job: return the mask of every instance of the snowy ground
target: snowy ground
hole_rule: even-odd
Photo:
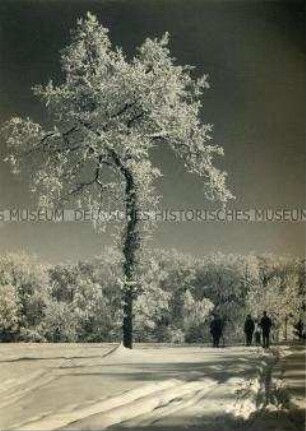
[[[183,430],[212,431],[227,431],[243,429],[256,429],[251,415],[258,406],[257,395],[260,388],[258,373],[271,359],[271,354],[265,354],[258,348],[230,347],[218,350],[206,347],[176,347],[136,346],[133,351],[107,344],[45,344],[0,344],[0,430],[52,430],[56,429],[77,430],[96,430],[179,431]],[[265,431],[262,424],[260,431]]]

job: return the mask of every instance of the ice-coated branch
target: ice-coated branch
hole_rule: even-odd
[[[56,197],[67,194],[67,190],[76,190],[81,193],[95,183],[102,189],[106,178],[96,177],[95,164],[99,160],[116,174],[120,184],[124,180],[127,169],[133,175],[144,205],[150,205],[154,190],[153,183],[158,171],[150,161],[150,149],[158,142],[168,145],[183,161],[187,170],[203,178],[204,192],[207,197],[225,202],[233,197],[226,185],[226,174],[215,166],[215,156],[223,155],[222,147],[211,144],[213,126],[203,123],[201,113],[203,94],[208,87],[207,74],[197,79],[191,66],[179,66],[170,55],[168,32],[159,39],[147,38],[131,60],[127,59],[120,48],[112,46],[107,31],[91,13],[83,19],[79,20],[71,42],[62,52],[61,57],[65,78],[60,85],[54,85],[51,80],[46,86],[35,86],[34,93],[42,99],[54,120],[54,128],[45,132],[42,126],[28,119],[12,118],[4,128],[9,150],[8,159],[17,171],[35,166],[37,171],[46,171],[50,178],[50,187],[46,185],[47,180],[33,176],[34,183],[41,182],[55,198],[53,190],[57,189]],[[91,171],[96,181],[90,185],[85,179]]]

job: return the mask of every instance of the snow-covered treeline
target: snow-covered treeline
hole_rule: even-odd
[[[134,341],[171,342],[204,342],[209,340],[209,320],[212,312],[218,311],[224,321],[225,337],[230,341],[241,339],[244,318],[249,311],[256,318],[266,309],[273,319],[275,332],[286,329],[299,321],[305,310],[305,263],[302,259],[269,255],[257,256],[253,255],[215,254],[196,258],[173,251],[153,250],[143,254],[135,288],[134,317]],[[101,256],[91,260],[71,264],[43,265],[28,255],[5,254],[0,257],[0,334],[2,340],[69,342],[121,341],[123,275],[119,252],[109,249]]]

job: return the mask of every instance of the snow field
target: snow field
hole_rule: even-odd
[[[140,346],[131,351],[119,346],[115,348],[111,345],[17,345],[8,347],[0,345],[1,358],[0,363],[3,380],[0,395],[0,429],[21,431],[70,430],[101,430],[108,429],[119,431],[127,429],[152,431],[156,429],[175,430],[185,429],[207,430],[232,430],[224,418],[229,417],[247,420],[256,408],[256,395],[259,389],[258,375],[271,359],[271,354],[267,354],[256,348],[234,347],[222,349],[199,347]]]

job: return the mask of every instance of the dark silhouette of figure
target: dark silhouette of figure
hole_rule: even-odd
[[[263,314],[263,316],[260,321],[260,326],[262,330],[263,346],[264,348],[268,348],[270,344],[270,333],[272,325],[272,321],[271,320],[267,315],[266,311],[264,311]]]
[[[223,327],[223,323],[219,315],[218,314],[214,314],[213,319],[210,324],[210,330],[213,340],[213,347],[219,348],[220,339],[222,335]]]
[[[255,323],[254,334],[256,346],[260,346],[261,342],[261,330],[260,325],[257,318],[256,320],[255,318]]]
[[[246,336],[246,345],[251,347],[255,325],[253,320],[250,314],[248,314],[245,321],[244,326],[244,332]]]
[[[293,325],[294,329],[295,329],[295,333],[299,339],[305,339],[305,335],[304,324],[301,318],[297,323]]]

